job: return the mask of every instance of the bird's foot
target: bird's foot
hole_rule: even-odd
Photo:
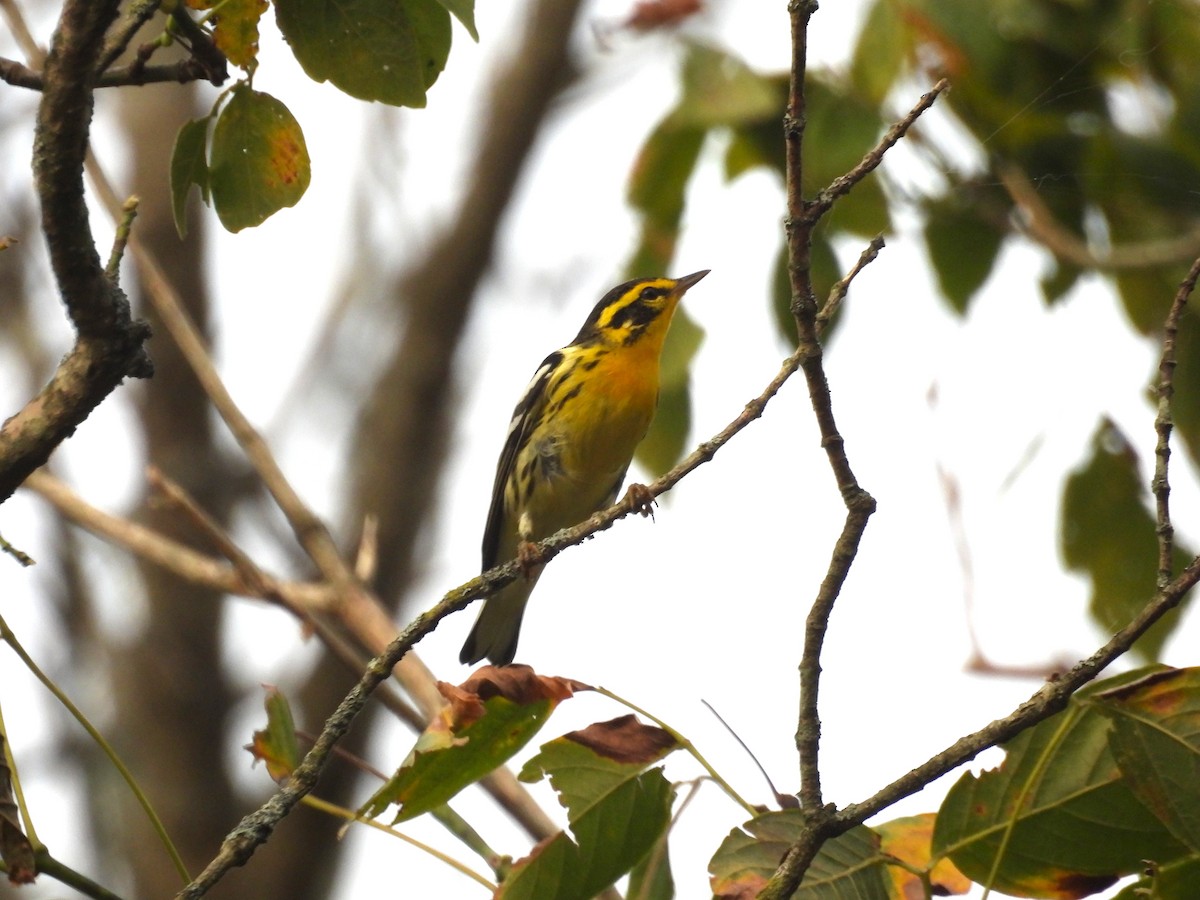
[[[527,580],[532,578],[543,562],[543,556],[536,543],[529,541],[523,540],[518,543],[516,557],[522,573]]]
[[[654,519],[654,508],[656,504],[656,498],[645,485],[638,483],[631,483],[626,491],[624,502],[628,504],[632,512]]]

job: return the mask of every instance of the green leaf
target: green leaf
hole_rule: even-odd
[[[476,27],[474,15],[474,0],[438,0],[439,3],[455,16],[466,29],[474,41],[478,44],[479,36]]]
[[[223,0],[218,5],[218,10],[212,17],[214,26],[213,35],[214,43],[232,64],[252,74],[257,65],[259,31],[258,27],[260,19],[268,7],[267,0]]]
[[[665,830],[646,856],[631,870],[628,886],[625,892],[625,900],[672,900],[675,896],[675,888],[669,858],[669,830]]]
[[[906,31],[896,0],[875,0],[867,12],[854,49],[850,74],[855,85],[874,106],[881,106],[901,72],[907,49],[907,43],[902,38]]]
[[[661,121],[644,143],[631,171],[627,187],[627,201],[641,216],[641,231],[638,244],[626,267],[627,277],[631,278],[666,273],[673,260],[685,203],[686,188],[698,158],[706,133],[704,129],[681,125],[669,116]]]
[[[449,703],[426,729],[401,767],[364,805],[359,812],[374,818],[393,803],[402,806],[394,821],[405,821],[444,804],[466,786],[478,780],[515,755],[537,733],[558,703],[584,687],[578,682],[536,675],[528,666],[482,667],[459,687],[439,683],[439,688]]]
[[[711,886],[716,900],[722,900],[756,896],[774,873],[787,850],[800,836],[804,826],[804,814],[798,808],[765,813],[732,830],[722,842],[709,864]],[[880,852],[878,836],[865,826],[860,826],[825,843],[814,859],[795,897],[799,900],[820,900],[849,897],[880,898],[889,896],[886,885],[887,872],[886,857]]]
[[[658,768],[644,770],[678,747],[677,741],[661,729],[640,724],[633,716],[625,716],[546,743],[521,771],[520,779],[531,782],[547,775],[566,809],[574,841],[563,832],[538,845],[531,855],[516,863],[496,894],[497,898],[540,900],[589,900],[633,868],[652,851],[668,827],[675,791]]]
[[[691,44],[685,57],[681,76],[683,93],[673,116],[682,124],[703,128],[740,124],[771,118],[778,122],[786,97],[780,89],[778,77],[760,75],[735,56],[705,44]]]
[[[1074,700],[1066,710],[1024,732],[1004,746],[1006,757],[1000,768],[977,775],[966,773],[949,792],[938,814],[933,841],[933,856],[947,856],[971,879],[999,891],[1018,896],[1060,898],[1083,897],[1107,887],[1122,876],[1140,871],[1145,859],[1165,861],[1179,857],[1184,849],[1139,801],[1123,778],[1108,747],[1109,722],[1086,705]]]
[[[184,123],[177,135],[170,165],[172,212],[177,231],[181,238],[186,237],[187,227],[186,207],[190,189],[194,185],[199,188],[202,199],[207,203],[209,199],[209,172],[206,155],[207,134],[212,117],[206,117]]]
[[[449,8],[436,0],[276,0],[276,13],[279,26],[305,72],[316,81],[329,81],[348,95],[398,106],[423,107],[426,103],[426,94],[445,66],[452,40]],[[465,2],[452,4],[456,7],[466,6]]]
[[[1108,742],[1126,781],[1141,801],[1172,833],[1194,853],[1200,852],[1200,670],[1192,668],[1156,671],[1134,682],[1097,695],[1095,701],[1098,710],[1109,717],[1113,728]]]
[[[1155,874],[1141,879],[1125,888],[1117,894],[1114,900],[1195,900],[1196,885],[1200,883],[1200,857],[1191,856],[1160,866],[1155,866]]]
[[[656,477],[670,469],[682,457],[691,426],[690,365],[704,339],[704,330],[682,309],[677,309],[664,346],[660,368],[660,385],[658,409],[646,436],[636,450],[636,460]]]
[[[983,286],[991,272],[1004,237],[1003,233],[978,215],[976,206],[962,203],[957,194],[928,204],[924,236],[941,292],[956,313],[965,315],[972,297]]]
[[[301,759],[290,706],[285,696],[275,686],[268,686],[264,703],[268,718],[267,728],[253,732],[252,743],[246,747],[256,759],[264,762],[271,778],[281,784],[291,776]]]
[[[798,337],[795,321],[791,308],[791,286],[786,243],[779,248],[773,268],[771,296],[772,310],[778,332],[788,346],[795,346]],[[810,273],[815,297],[819,308],[824,305],[834,285],[843,275],[837,256],[826,235],[826,229],[820,227],[813,235],[810,251]],[[822,339],[828,344],[841,317],[839,312],[830,322]]]
[[[231,98],[221,111],[213,132],[210,172],[210,184],[213,203],[224,227],[231,232],[258,225],[282,208],[294,206],[304,194],[310,182],[310,162],[300,126],[285,105],[271,95],[253,90],[243,84],[234,88]]]
[[[1155,594],[1158,552],[1154,518],[1148,510],[1149,495],[1134,451],[1112,421],[1102,421],[1093,437],[1090,457],[1067,478],[1064,487],[1061,540],[1063,557],[1068,569],[1086,575],[1091,583],[1090,615],[1107,632],[1123,627]],[[1159,621],[1134,646],[1134,651],[1145,660],[1157,660],[1164,642],[1178,624],[1178,608]],[[1173,558],[1176,571],[1180,571],[1194,555],[1177,540]]]

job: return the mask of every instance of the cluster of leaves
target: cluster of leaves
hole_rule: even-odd
[[[981,774],[963,774],[937,812],[854,829],[824,844],[797,896],[808,898],[900,898],[965,893],[973,882],[1015,896],[1068,900],[1096,894],[1125,876],[1151,870],[1124,898],[1152,888],[1160,900],[1185,897],[1200,868],[1200,781],[1193,776],[1200,763],[1200,671],[1156,667],[1097,683],[1073,699],[1067,709],[1007,743],[1004,764]],[[550,740],[524,766],[519,777],[528,783],[548,778],[568,814],[568,827],[517,861],[488,859],[501,881],[495,897],[587,900],[629,873],[640,897],[665,900],[675,895],[666,845],[677,788],[665,778],[662,763],[670,754],[689,747],[678,735],[628,715]],[[440,686],[450,705],[421,736],[399,770],[359,809],[359,816],[376,817],[396,805],[393,824],[442,810],[448,800],[521,750],[545,724],[555,706],[588,686],[515,667],[480,669],[460,687]],[[710,859],[711,885],[716,898],[755,897],[806,824],[803,812],[795,807],[763,812],[731,831]],[[268,698],[268,725],[250,747],[276,779],[285,779],[299,758],[287,703],[274,691]]]
[[[212,28],[213,41],[231,63],[243,70],[247,77],[217,97],[209,114],[184,126],[178,136],[171,164],[173,209],[178,230],[184,234],[184,210],[191,187],[196,186],[205,202],[213,205],[223,226],[231,232],[258,225],[281,209],[296,205],[310,181],[309,157],[300,125],[282,101],[251,86],[258,63],[259,21],[268,8],[267,0],[188,0],[193,8],[211,10],[204,21]],[[424,107],[428,91],[446,65],[451,45],[451,13],[477,41],[472,0],[274,0],[277,23],[298,62],[314,81],[327,81],[353,97],[399,106]]]

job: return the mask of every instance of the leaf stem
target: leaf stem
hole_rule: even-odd
[[[596,692],[617,702],[653,722],[665,731],[702,766],[714,782],[719,785],[731,799],[741,806],[753,817],[760,815],[761,811],[741,797],[733,788],[711,765],[688,738],[665,722],[639,706],[603,687],[597,685]]]
[[[25,650],[2,616],[0,616],[0,641],[7,643],[29,670],[47,689],[84,729],[121,775],[143,809],[184,883],[191,879],[180,855],[171,841],[161,820],[129,770],[109,743],[70,699],[37,665]]]

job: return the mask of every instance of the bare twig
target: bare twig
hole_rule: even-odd
[[[1159,549],[1157,583],[1161,591],[1172,578],[1172,560],[1174,548],[1174,531],[1170,515],[1169,501],[1170,487],[1168,474],[1170,453],[1170,436],[1174,426],[1171,405],[1174,392],[1174,376],[1176,365],[1176,342],[1179,322],[1200,275],[1200,258],[1196,258],[1178,289],[1165,322],[1156,389],[1157,396],[1155,466],[1152,489],[1156,502],[1156,531]]]
[[[1001,163],[996,168],[997,176],[1012,201],[1024,214],[1022,225],[1025,233],[1048,250],[1061,261],[1080,268],[1107,271],[1127,271],[1176,265],[1195,258],[1200,251],[1200,226],[1194,227],[1177,237],[1123,244],[1111,247],[1105,253],[1097,253],[1083,240],[1060,223],[1039,195],[1035,186],[1021,169],[1011,163]]]
[[[134,64],[108,69],[96,77],[94,88],[105,88],[135,86],[163,83],[175,83],[182,84],[195,81],[206,81],[218,87],[227,79],[227,72],[214,73],[205,68],[192,57],[176,62],[151,66]],[[17,61],[0,57],[0,80],[13,86],[38,91],[43,90],[45,80],[42,74]]]
[[[308,620],[310,610],[293,607],[282,595],[275,593],[272,582],[250,557],[233,540],[223,527],[199,505],[193,497],[177,482],[169,478],[156,466],[152,464],[147,467],[147,479],[153,489],[159,492],[165,501],[183,512],[188,518],[235,568],[253,596],[275,599],[303,620]]]
[[[886,152],[902,138],[921,115],[930,108],[942,93],[950,88],[949,80],[943,78],[934,85],[905,116],[893,124],[877,144],[855,167],[837,178],[818,194],[817,198],[807,205],[806,215],[811,217],[813,224],[828,211],[837,200],[849,192],[853,186],[862,180],[880,164]]]
[[[849,287],[855,277],[869,264],[874,261],[885,245],[883,235],[877,235],[871,241],[849,272],[834,284],[827,299],[816,317],[816,328],[819,333],[824,331],[828,324],[838,311],[848,292]]]
[[[123,547],[187,580],[230,594],[281,603],[290,611],[303,610],[309,614],[334,606],[334,591],[326,584],[278,580],[260,571],[261,593],[235,568],[225,562],[196,551],[144,526],[104,512],[88,504],[60,480],[44,471],[32,473],[23,485],[51,503],[61,514],[103,539]]]
[[[108,262],[105,268],[105,276],[114,284],[118,283],[120,265],[131,231],[133,223],[137,215],[139,200],[135,195],[126,200],[122,207],[122,213],[117,225],[113,245]]]

